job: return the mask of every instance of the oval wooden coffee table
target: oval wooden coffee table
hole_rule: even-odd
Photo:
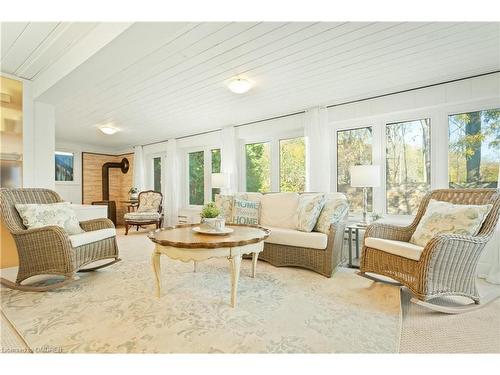
[[[256,226],[234,225],[225,225],[235,231],[229,235],[213,235],[196,233],[191,229],[200,224],[189,224],[181,225],[171,228],[162,228],[148,234],[149,239],[155,243],[155,249],[152,255],[152,263],[155,276],[157,297],[160,297],[160,256],[164,254],[173,259],[185,262],[194,261],[194,273],[198,262],[213,258],[225,257],[230,261],[231,281],[231,305],[235,308],[237,301],[237,291],[242,255],[252,254],[252,277],[255,277],[258,254],[263,251],[263,241],[269,236],[270,230]]]

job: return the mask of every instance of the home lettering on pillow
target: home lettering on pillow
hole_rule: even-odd
[[[255,225],[259,225],[260,202],[249,201],[235,198],[233,205],[233,218],[232,222],[236,224]]]

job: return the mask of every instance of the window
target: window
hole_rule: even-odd
[[[246,144],[245,147],[246,175],[246,191],[251,192],[263,192],[270,191],[271,187],[271,159],[270,155],[271,151],[269,142],[261,143]]]
[[[386,182],[387,214],[411,214],[415,213],[419,203],[423,197],[430,189],[430,118],[411,121],[386,124]]]
[[[354,188],[350,186],[350,179],[349,170],[351,166],[360,165],[368,165],[372,164],[372,146],[373,139],[371,126],[362,128],[338,131],[337,134],[337,191],[345,193],[349,200],[351,212],[362,212],[363,208],[363,188]],[[372,205],[373,199],[373,189],[368,187],[368,211],[373,211]]]
[[[161,167],[161,157],[159,156],[153,158],[153,183],[154,191],[161,192],[161,180],[162,176]]]
[[[74,154],[67,152],[55,151],[55,181],[74,181],[74,171],[73,167],[74,161]]]
[[[285,192],[298,192],[305,191],[305,142],[303,137],[296,138],[279,140],[280,170],[280,191]]]
[[[500,158],[500,108],[487,110],[450,115],[448,119],[449,146],[448,163],[449,186],[455,188],[496,188],[498,183],[498,177]]]
[[[214,173],[220,173],[221,171],[221,150],[219,149],[212,149],[211,152],[211,163],[212,161],[211,168],[211,172]],[[211,190],[211,197],[212,201],[215,201],[215,196],[216,194],[220,194],[220,188],[212,188]]]
[[[205,185],[204,180],[204,151],[198,151],[196,152],[192,152],[188,154],[189,172],[189,205],[204,205],[204,189]]]

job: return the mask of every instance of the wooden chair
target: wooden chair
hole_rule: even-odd
[[[69,236],[60,226],[49,226],[27,229],[16,209],[14,204],[47,204],[63,202],[60,196],[52,190],[36,188],[3,189],[0,192],[0,205],[2,219],[15,241],[19,259],[19,265],[17,277],[15,282],[2,278],[1,283],[9,288],[28,291],[43,291],[60,287],[76,279],[76,272],[94,271],[120,261],[113,222],[106,218],[84,221],[79,223],[85,233]],[[36,275],[55,275],[64,276],[64,281],[44,286],[36,286],[20,284],[25,280]],[[91,263],[105,259],[112,259],[108,263],[89,268],[82,268]],[[73,247],[72,243],[78,235],[80,246]],[[106,230],[106,236],[102,236],[98,231]],[[103,239],[97,240],[91,240],[95,237]],[[87,240],[82,241],[82,237],[86,236]]]
[[[125,225],[125,235],[128,235],[129,227],[132,226],[136,226],[136,231],[141,226],[154,224],[157,229],[161,227],[163,219],[162,208],[162,198],[163,200],[162,193],[151,190],[139,192],[137,210],[134,212],[129,212],[124,215]]]
[[[360,269],[360,275],[376,281],[385,281],[367,273],[382,275],[394,279],[409,289],[414,296],[413,302],[436,311],[447,313],[458,313],[474,310],[498,297],[497,293],[481,298],[476,287],[477,267],[481,253],[494,233],[499,216],[500,208],[500,189],[442,189],[429,192],[421,202],[416,217],[410,225],[404,227],[386,224],[375,223],[367,227],[362,253]],[[429,241],[418,256],[398,255],[366,245],[368,238],[376,238],[397,241],[405,247],[411,248],[410,239],[425,212],[430,199],[449,202],[454,204],[493,205],[478,234],[474,236],[468,236],[453,234],[439,234]],[[473,304],[455,307],[439,305],[428,301],[443,296],[463,296],[474,300]]]

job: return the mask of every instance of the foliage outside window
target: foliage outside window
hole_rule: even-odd
[[[74,153],[55,151],[55,181],[74,181]]]
[[[263,143],[245,144],[246,175],[246,191],[251,192],[263,192],[270,191],[271,187],[271,170],[270,143],[267,142]]]
[[[371,126],[362,128],[338,131],[337,134],[337,191],[345,193],[349,201],[351,212],[362,212],[363,208],[363,188],[355,188],[350,186],[350,179],[349,170],[351,166],[360,165],[372,165],[372,146],[373,139]],[[373,211],[373,189],[368,187],[368,211]]]
[[[189,170],[189,205],[204,205],[204,151],[199,151],[197,152],[192,152],[188,154]]]
[[[212,163],[211,165],[212,169],[211,173],[220,173],[221,171],[221,150],[219,149],[212,149],[211,151],[211,155]],[[211,192],[212,201],[215,201],[215,196],[216,194],[220,194],[220,188],[212,188],[212,194]]]
[[[296,138],[279,140],[280,156],[280,191],[285,192],[298,192],[305,191],[305,141],[303,137]]]
[[[161,192],[161,157],[154,157],[153,160],[153,182],[154,190],[158,192]]]
[[[422,198],[430,190],[430,179],[431,173],[430,166],[430,119],[421,119],[419,120],[387,124],[386,129],[386,182],[387,214],[414,214]]]
[[[500,157],[500,108],[495,109],[464,113],[448,116],[449,149],[448,158],[449,186],[453,188],[497,188]]]

